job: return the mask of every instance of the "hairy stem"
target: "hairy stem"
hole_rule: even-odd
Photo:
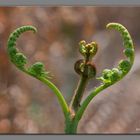
[[[81,76],[79,83],[73,97],[70,105],[70,108],[74,109],[75,113],[77,111],[80,106],[80,104],[85,88],[88,81],[88,78],[83,76]]]

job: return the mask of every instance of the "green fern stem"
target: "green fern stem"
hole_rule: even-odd
[[[74,112],[76,112],[80,106],[80,102],[82,98],[83,94],[85,90],[86,84],[87,86],[88,78],[87,77],[81,76],[80,79],[79,83],[73,97],[71,101],[70,107],[73,111],[74,109]]]
[[[47,79],[43,77],[39,77],[36,79],[38,79],[44,83],[54,92],[57,97],[60,104],[64,113],[65,117],[68,115],[69,109],[65,100],[63,96],[57,87],[51,82]]]

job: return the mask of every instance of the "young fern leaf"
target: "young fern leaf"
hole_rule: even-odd
[[[21,34],[27,31],[33,31],[35,34],[37,31],[37,29],[35,27],[31,26],[23,26],[18,28],[13,32],[11,33],[9,37],[7,47],[8,45],[7,51],[8,49],[8,54],[12,63],[14,63],[17,68],[30,75],[36,78],[46,84],[55,94],[56,95],[64,113],[65,117],[67,116],[68,112],[69,111],[68,106],[62,94],[56,86],[50,81],[48,80],[51,78],[48,71],[45,70],[45,67],[43,63],[39,62],[37,62],[32,65],[28,68],[25,67],[26,63],[27,65],[27,60],[26,56],[22,53],[21,54],[17,48],[15,48],[17,39],[18,39]]]
[[[127,29],[122,25],[118,23],[110,23],[106,25],[107,29],[114,29],[120,32],[122,37],[124,48],[125,48],[124,51],[123,51],[126,56],[127,59],[123,60],[120,61],[117,67],[118,68],[108,69],[103,70],[102,75],[101,77],[97,78],[97,79],[102,81],[101,85],[95,88],[83,102],[75,117],[76,120],[80,120],[85,110],[92,99],[99,93],[103,90],[117,82],[121,80],[130,70],[134,62],[134,47],[132,39]]]
[[[27,59],[25,55],[19,52],[17,48],[15,48],[17,39],[18,39],[21,34],[27,31],[33,31],[35,33],[37,31],[35,27],[31,26],[24,26],[19,28],[18,28],[13,32],[11,33],[9,38],[8,41],[8,53],[12,62],[20,69],[23,70],[25,70],[25,64],[27,63]]]
[[[120,80],[129,72],[133,64],[134,60],[134,47],[132,39],[129,33],[126,28],[122,25],[117,23],[110,23],[106,26],[108,30],[109,29],[114,29],[120,32],[123,40],[123,44],[125,48],[124,51],[123,51],[127,58],[128,59],[122,60],[120,61],[117,68],[113,68],[112,70],[107,69],[106,68],[103,72],[101,77],[100,77],[96,79],[102,80],[102,81],[104,85],[109,85],[107,86],[111,85]]]
[[[17,39],[18,39],[21,34],[27,31],[33,31],[34,34],[35,32],[36,34],[37,30],[35,27],[31,26],[23,26],[19,28],[18,28],[13,32],[11,34],[8,40],[8,53],[12,62],[21,70],[35,77],[42,76],[48,78],[50,78],[49,73],[50,72],[45,71],[44,64],[40,62],[37,62],[30,67],[28,68],[25,67],[26,62],[27,64],[27,59],[25,55],[24,54],[19,52],[17,48],[15,48]]]

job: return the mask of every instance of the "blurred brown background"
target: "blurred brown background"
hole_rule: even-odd
[[[118,32],[105,30],[106,24],[110,22],[118,22],[124,25],[129,31],[132,36],[135,45],[136,55],[135,63],[131,71],[122,81],[100,93],[100,95],[96,96],[86,111],[78,127],[78,133],[140,133],[140,61],[140,54],[139,50],[140,42],[140,7],[89,7],[12,7],[14,8],[6,7],[0,8],[0,133],[63,133],[64,123],[64,118],[61,109],[58,104],[57,100],[53,93],[43,84],[39,81],[25,74],[17,69],[14,65],[9,62],[6,49],[6,45],[9,34],[15,29],[23,25],[32,25],[38,28],[38,34],[26,33],[18,40],[18,48],[29,58],[29,64],[33,63],[36,61],[41,61],[45,63],[46,69],[54,75],[53,81],[63,93],[65,98],[69,103],[79,78],[79,77],[74,71],[73,66],[76,60],[77,60],[81,57],[78,51],[78,44],[80,40],[86,40],[87,42],[96,41],[99,46],[99,50],[93,61],[97,68],[97,77],[101,74],[102,70],[106,68],[111,68],[117,65],[118,61],[124,57],[121,37]],[[89,91],[100,84],[97,80],[91,80],[87,87],[84,98],[88,95]]]

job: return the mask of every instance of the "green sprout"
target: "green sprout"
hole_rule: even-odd
[[[93,89],[85,99],[81,102],[86,86],[90,79],[95,78],[96,74],[96,69],[95,65],[91,62],[93,57],[96,55],[98,48],[97,43],[93,42],[87,44],[85,41],[80,41],[79,46],[79,51],[83,57],[83,59],[81,59],[75,62],[74,68],[77,74],[79,74],[80,78],[79,82],[71,100],[70,105],[68,105],[61,92],[51,81],[51,76],[49,72],[45,70],[45,67],[43,63],[39,62],[34,63],[34,64],[29,67],[26,66],[27,62],[27,58],[22,53],[21,54],[17,48],[15,48],[17,40],[21,34],[27,31],[33,31],[33,34],[37,32],[36,28],[32,26],[23,26],[19,28],[18,28],[13,32],[10,35],[7,46],[8,54],[11,61],[17,68],[29,75],[34,77],[39,80],[45,84],[51,89],[58,99],[59,102],[65,117],[65,133],[68,134],[73,134],[77,133],[77,130],[78,124],[81,119],[83,115],[83,114],[91,101],[96,95],[108,87],[114,84],[119,81],[130,71],[132,66],[133,66],[134,60],[134,47],[132,39],[127,29],[122,25],[118,23],[110,23],[105,27],[108,29],[114,29],[119,32],[120,32],[123,42],[124,49],[123,53],[125,54],[126,58],[125,60],[121,60],[116,68],[108,69],[104,69],[101,76],[96,78],[96,79],[101,81],[99,86]]]

